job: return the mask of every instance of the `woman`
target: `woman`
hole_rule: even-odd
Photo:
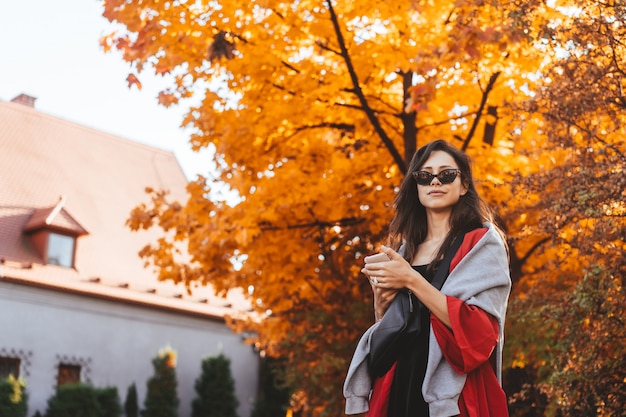
[[[370,339],[378,323],[371,325],[359,342],[345,380],[346,414],[367,413],[367,417],[447,417],[451,416],[494,417],[508,416],[506,396],[500,385],[504,320],[511,285],[507,250],[503,234],[494,224],[490,210],[478,195],[474,185],[468,156],[443,140],[437,140],[420,148],[414,156],[395,202],[396,214],[390,225],[390,247],[382,247],[389,261],[365,264],[362,271],[371,281],[374,294],[374,312],[378,322],[399,290],[405,288],[411,291],[422,304],[423,329],[404,354],[400,354],[392,368],[382,376],[374,377],[368,366]],[[448,277],[440,291],[430,284],[439,263],[457,235],[464,235],[461,245],[452,259]]]

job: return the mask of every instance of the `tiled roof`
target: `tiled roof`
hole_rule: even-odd
[[[65,199],[61,198],[55,206],[44,208],[36,209],[24,228],[25,232],[37,230],[44,228],[51,228],[68,232],[70,235],[77,236],[88,234],[88,232],[67,212],[63,206]]]
[[[153,271],[146,269],[137,252],[147,244],[155,242],[160,234],[159,230],[132,232],[125,224],[132,209],[149,199],[144,190],[149,187],[168,190],[173,198],[184,203],[187,181],[174,155],[169,152],[121,138],[42,113],[22,104],[0,102],[0,279],[10,279],[18,282],[122,300],[218,317],[231,312],[226,306],[233,302],[216,297],[209,287],[198,287],[190,297],[184,288],[170,283],[158,282]],[[75,269],[43,264],[23,229],[42,226],[47,220],[51,226],[78,233]],[[243,297],[232,294],[236,305],[245,305]],[[59,200],[62,195],[63,203],[59,208]]]

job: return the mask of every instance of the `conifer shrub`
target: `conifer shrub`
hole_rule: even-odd
[[[177,391],[177,381],[175,369],[176,363],[176,353],[170,348],[165,348],[159,352],[158,356],[151,361],[154,367],[154,373],[147,383],[147,392],[144,404],[144,408],[141,412],[142,417],[177,417],[179,402]]]
[[[192,403],[192,417],[238,417],[236,411],[238,403],[235,393],[234,381],[231,372],[229,359],[221,354],[216,357],[210,357],[203,360],[201,374],[195,383],[195,388],[197,396]]]
[[[135,382],[128,387],[128,388],[124,405],[125,417],[139,417],[138,397]]]

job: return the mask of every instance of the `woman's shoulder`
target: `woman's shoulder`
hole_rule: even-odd
[[[466,242],[472,246],[481,239],[484,235],[488,233],[490,229],[487,226],[483,225],[485,226],[470,231],[466,233],[465,238],[464,236],[463,244],[466,244]]]
[[[494,225],[490,223],[484,223],[483,227],[477,228],[466,233],[464,238],[460,246],[451,263],[451,270],[471,251],[475,248],[478,250],[480,246],[495,244],[499,246],[503,243],[500,236]]]

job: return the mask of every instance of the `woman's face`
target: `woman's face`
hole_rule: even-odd
[[[446,212],[451,210],[454,205],[458,202],[461,196],[467,193],[467,188],[463,183],[460,172],[451,183],[446,184],[442,184],[439,178],[434,177],[428,185],[417,185],[418,197],[421,204],[425,207],[427,211]],[[433,151],[423,166],[417,171],[425,171],[431,174],[436,175],[445,170],[450,169],[458,170],[458,166],[453,157],[449,154],[443,151]]]

